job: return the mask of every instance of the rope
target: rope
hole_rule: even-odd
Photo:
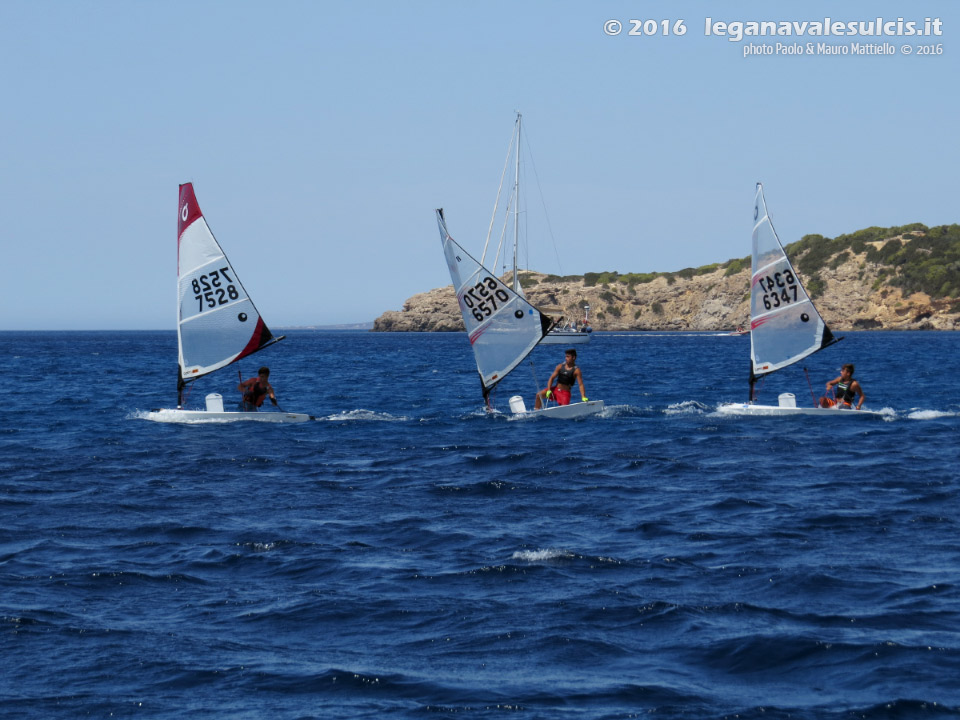
[[[815,396],[809,376],[808,370],[805,366],[803,369],[807,380],[810,391],[811,397],[813,403],[813,407],[818,407],[818,403]]]

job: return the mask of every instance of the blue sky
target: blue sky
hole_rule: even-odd
[[[785,244],[811,232],[831,236],[873,225],[958,223],[960,5],[950,2],[593,2],[535,1],[165,2],[73,2],[5,0],[0,5],[0,60],[4,66],[0,190],[5,277],[0,287],[0,329],[174,329],[176,309],[176,207],[179,182],[191,181],[208,222],[271,327],[366,322],[418,292],[449,284],[433,210],[443,206],[452,236],[480,254],[517,110],[522,112],[540,189],[552,229],[547,248],[531,248],[529,266],[549,273],[670,271],[748,255],[755,181],[763,180],[770,214]],[[941,18],[943,35],[935,38],[882,38],[898,50],[893,56],[743,56],[744,42],[704,34],[705,17],[727,21],[874,20]],[[608,37],[602,28],[608,19],[685,20],[685,36]],[[902,45],[942,45],[940,55],[901,54]],[[756,42],[792,44],[797,38],[767,38]]]

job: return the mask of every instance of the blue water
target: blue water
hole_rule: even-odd
[[[519,420],[480,411],[479,383],[465,335],[289,332],[287,340],[241,363],[245,378],[267,363],[282,407],[318,417],[304,425],[168,425],[143,420],[143,411],[175,403],[176,338],[173,332],[0,333],[0,361],[7,387],[0,436],[0,712],[4,718],[372,718],[389,717],[550,718],[897,718],[958,716],[960,702],[960,333],[855,333],[805,362],[816,391],[850,360],[879,418],[725,418],[712,412],[718,403],[746,399],[749,339],[706,335],[598,334],[579,352],[588,395],[608,403],[604,415],[578,421]],[[500,408],[518,391],[531,403],[534,374],[543,383],[564,348],[542,347],[498,391]],[[781,390],[809,402],[808,382],[800,369],[774,374],[761,389],[761,400],[773,403]],[[194,403],[213,390],[234,397],[235,367],[197,382]]]

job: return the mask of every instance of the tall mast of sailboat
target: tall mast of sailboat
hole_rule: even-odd
[[[518,111],[517,116],[517,134],[516,155],[515,176],[514,199],[514,213],[515,217],[514,228],[513,271],[513,288],[515,292],[520,293],[520,285],[518,275],[518,255],[519,233],[519,184],[521,137],[521,115]]]

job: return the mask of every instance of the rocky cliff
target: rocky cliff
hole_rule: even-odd
[[[630,330],[719,331],[749,325],[749,259],[740,259],[721,264],[671,273],[654,273],[642,275],[591,274],[581,277],[563,278],[530,271],[519,271],[528,301],[551,316],[581,321],[584,305],[589,305],[591,322],[595,330],[618,331]],[[861,240],[846,244],[812,235],[787,248],[803,281],[828,325],[837,332],[850,329],[960,329],[960,301],[955,288],[960,286],[960,262],[946,265],[946,296],[932,298],[928,293],[906,289],[897,284],[896,268],[905,248],[921,256],[930,254],[918,242],[926,236],[927,227],[871,242]],[[452,285],[416,295],[407,300],[401,311],[387,311],[374,321],[374,331],[455,331],[464,329]],[[812,276],[802,271],[806,254],[818,252],[822,255]],[[796,257],[789,251],[798,246],[801,250]],[[823,248],[841,248],[836,252],[823,252]],[[807,241],[811,238],[822,240],[819,244]],[[840,238],[857,238],[857,234]]]

